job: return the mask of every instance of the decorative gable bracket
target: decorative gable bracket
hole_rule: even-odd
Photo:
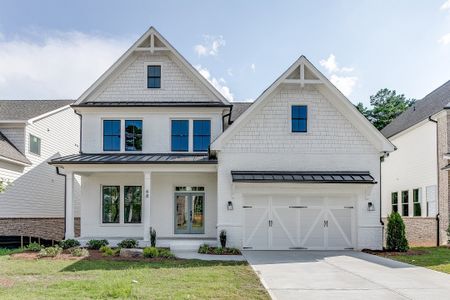
[[[166,46],[166,44],[159,39],[156,35],[155,33],[151,32],[147,38],[133,50],[136,51],[150,51],[152,54],[157,51],[170,51],[170,48]]]
[[[300,84],[302,88],[307,84],[323,84],[323,81],[316,76],[314,74],[305,64],[304,62],[301,62],[297,68],[283,80],[283,83],[290,84]]]

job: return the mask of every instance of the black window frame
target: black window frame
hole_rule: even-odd
[[[120,224],[121,222],[121,189],[120,185],[102,185],[101,187],[102,193],[101,204],[102,224]],[[105,220],[105,189],[110,189],[112,188],[117,189],[118,194],[116,206],[118,203],[117,216],[116,214],[117,221],[111,221]]]
[[[308,106],[306,105],[292,105],[291,108],[291,132],[294,133],[307,133],[308,131]],[[305,117],[294,116],[294,108],[298,108],[296,107],[304,107],[306,111]],[[298,130],[294,129],[294,121],[305,121],[305,129],[303,130]]]
[[[142,224],[143,214],[143,187],[140,185],[124,185],[124,200],[123,198],[124,205],[123,203],[124,211],[124,224]],[[139,203],[139,218],[138,222],[132,222],[134,221],[128,222],[127,219],[127,215],[129,218],[129,213],[131,210],[129,207],[127,211],[127,204],[133,204],[131,200],[127,203],[127,190],[130,188],[139,188],[140,196]]]
[[[171,151],[174,152],[189,152],[189,127],[190,127],[189,122],[191,122],[187,119],[175,119],[171,120]],[[174,134],[174,123],[176,122],[183,122],[183,123],[187,122],[187,130],[186,134],[180,135],[182,134]],[[180,148],[174,148],[174,138],[186,138],[187,140],[187,147],[182,149]]]
[[[211,120],[207,119],[201,119],[203,120],[197,119],[195,120],[193,120],[193,151],[196,152],[207,152],[210,144],[211,142]],[[198,122],[208,122],[209,124],[209,133],[207,134],[197,134],[196,131],[196,123]],[[200,149],[196,148],[196,138],[204,138],[207,137],[209,138],[208,147],[205,149]]]
[[[161,88],[162,66],[160,65],[147,65],[147,88],[150,89],[159,89]],[[151,75],[151,71],[149,70],[152,68],[159,68],[159,75]],[[151,80],[149,79],[158,79],[159,81],[159,85],[157,86],[151,86],[150,84]]]
[[[103,136],[102,134],[103,141],[102,139],[103,145],[103,151],[114,152],[120,152],[122,145],[121,147],[122,139],[121,135],[122,128],[121,130],[122,122],[120,119],[104,119],[102,123],[103,129]],[[118,135],[119,141],[119,148],[117,149],[113,149],[113,150],[105,148],[105,137],[117,137]],[[106,134],[105,131],[105,122],[118,122],[119,124],[119,134]]]

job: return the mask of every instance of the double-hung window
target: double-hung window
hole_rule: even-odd
[[[398,193],[396,192],[392,192],[394,193],[391,193],[392,212],[398,212]]]
[[[413,216],[421,216],[421,205],[420,200],[419,189],[413,189]]]
[[[186,152],[189,151],[189,120],[172,120],[171,125],[171,150],[174,151]]]
[[[201,152],[202,151],[208,151],[208,148],[210,144],[211,136],[211,124],[210,120],[194,120],[193,123],[193,150]]]
[[[31,134],[29,136],[29,151],[34,154],[39,155],[41,154],[41,139]]]
[[[141,151],[142,149],[142,120],[126,120],[125,123],[125,150],[128,151]]]
[[[103,120],[103,150],[106,151],[120,151],[121,137],[121,121],[119,120]]]
[[[402,198],[402,216],[409,216],[409,191],[403,191],[401,192]]]
[[[152,66],[147,66],[147,88],[161,88],[161,66],[155,65],[150,65]]]
[[[305,105],[295,105],[291,107],[291,123],[292,121],[291,128],[292,132],[307,132],[307,106]]]

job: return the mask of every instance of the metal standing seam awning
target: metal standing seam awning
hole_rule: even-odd
[[[375,184],[377,183],[368,171],[301,171],[297,172],[289,171],[231,171],[233,182],[256,183],[329,183],[362,184]]]

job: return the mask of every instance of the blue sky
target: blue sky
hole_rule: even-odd
[[[76,98],[143,33],[153,24],[178,50],[228,97],[235,101],[254,99],[303,53],[355,103],[361,101],[368,105],[369,96],[384,87],[395,89],[409,97],[420,98],[450,79],[450,0],[415,1],[282,1],[203,1],[37,1],[1,0],[0,5],[0,99],[37,98]]]

